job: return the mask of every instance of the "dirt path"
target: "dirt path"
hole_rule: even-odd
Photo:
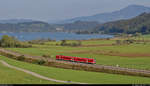
[[[21,71],[22,71],[31,75],[45,80],[57,82],[64,83],[78,84],[86,84],[88,83],[83,83],[75,82],[71,82],[59,80],[54,79],[46,77],[41,75],[27,70],[20,68],[10,65],[4,61],[2,60],[0,60],[1,63],[6,66],[10,68],[15,69]]]

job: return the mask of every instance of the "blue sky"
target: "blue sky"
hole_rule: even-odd
[[[19,18],[30,19],[41,20],[45,21],[50,20],[60,20],[72,18],[82,16],[87,16],[99,13],[110,12],[117,10],[119,10],[129,5],[135,4],[140,5],[149,6],[150,8],[150,0],[0,0],[0,20],[5,19],[14,19],[16,18],[21,19]]]

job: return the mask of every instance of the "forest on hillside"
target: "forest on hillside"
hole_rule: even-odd
[[[34,22],[30,22],[18,23],[15,24],[11,23],[4,23],[6,24],[0,23],[0,32],[44,32],[51,31],[49,32],[54,31],[55,31],[55,28],[51,25],[45,22],[37,21],[32,21]]]
[[[107,34],[114,33],[112,34],[123,33],[130,34],[134,34],[138,32],[139,33],[146,34],[150,33],[150,13],[142,13],[142,14],[134,18],[126,20],[121,20],[112,22],[104,23],[106,24],[101,24],[97,26],[96,25],[96,29],[95,27],[93,31],[95,33],[99,32]]]

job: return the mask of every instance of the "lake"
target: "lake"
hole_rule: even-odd
[[[55,40],[85,40],[97,38],[111,38],[115,36],[111,35],[105,35],[91,34],[78,34],[72,33],[58,32],[23,32],[19,33],[0,33],[0,37],[3,37],[1,36],[6,35],[13,36],[22,41],[32,40],[44,38],[42,39],[48,39],[49,38]]]

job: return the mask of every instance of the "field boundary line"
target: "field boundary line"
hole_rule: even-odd
[[[70,82],[66,81],[58,80],[51,78],[46,77],[41,75],[34,72],[32,72],[28,70],[17,67],[10,65],[6,62],[2,60],[0,60],[0,61],[3,65],[8,67],[14,69],[25,72],[26,73],[36,77],[39,78],[50,81],[58,82],[65,83],[79,84],[88,84],[86,83],[74,82]]]

